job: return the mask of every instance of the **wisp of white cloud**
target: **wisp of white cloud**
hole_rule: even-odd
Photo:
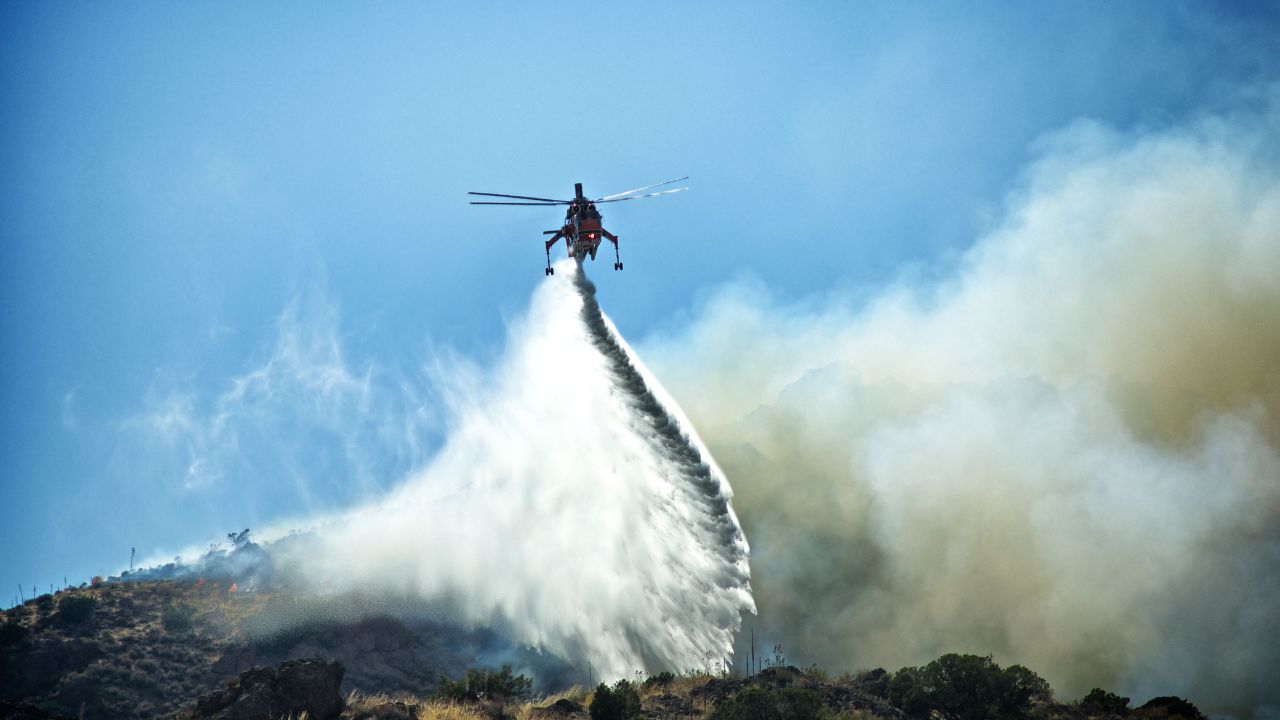
[[[276,319],[273,341],[254,365],[228,381],[224,390],[211,398],[201,392],[196,378],[171,371],[160,373],[148,395],[146,411],[125,422],[128,451],[122,454],[121,471],[133,476],[182,477],[182,488],[194,496],[235,494],[247,516],[234,518],[233,524],[278,518],[283,506],[295,517],[332,511],[383,492],[429,455],[440,420],[428,385],[408,378],[399,369],[371,360],[353,361],[345,350],[338,309],[319,289],[295,297]]]

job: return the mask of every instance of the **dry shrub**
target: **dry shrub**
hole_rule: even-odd
[[[436,700],[427,700],[418,709],[417,720],[490,720],[486,715],[479,711],[476,707],[448,701]]]
[[[687,698],[691,697],[695,689],[705,686],[710,680],[719,678],[718,676],[699,672],[682,675],[677,675],[655,694],[669,694]]]
[[[575,685],[556,693],[534,700],[522,703],[517,706],[508,706],[507,715],[515,720],[532,720],[534,710],[548,708],[555,703],[561,700],[565,700],[582,705],[584,709],[588,707],[595,691],[586,689],[579,685]]]
[[[532,707],[544,708],[549,707],[559,700],[566,700],[580,704],[585,707],[589,706],[595,690],[585,688],[579,685],[573,685],[571,687],[528,704]]]
[[[363,693],[353,689],[347,696],[345,708],[352,713],[358,715],[362,713],[372,713],[385,706],[396,703],[402,703],[415,708],[427,701],[408,693]]]

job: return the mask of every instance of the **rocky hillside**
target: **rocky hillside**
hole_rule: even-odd
[[[341,689],[344,695],[354,691],[367,694],[396,693],[430,696],[441,674],[457,676],[466,667],[501,660],[538,668],[538,675],[558,684],[571,682],[570,669],[554,659],[512,647],[492,632],[464,630],[426,620],[375,614],[352,621],[348,613],[331,621],[301,620],[324,616],[324,608],[279,591],[248,592],[222,581],[184,579],[107,583],[45,595],[3,612],[0,628],[0,700],[27,702],[69,716],[88,718],[156,718],[188,711],[198,696],[217,690],[252,667],[274,667],[291,658],[320,658],[339,661],[346,670]]]
[[[803,671],[784,664],[779,648],[772,666],[750,677],[666,673],[589,690],[574,684],[586,679],[559,659],[513,646],[491,631],[461,629],[390,606],[381,598],[318,599],[289,593],[288,582],[264,574],[266,564],[253,544],[241,543],[236,550],[195,568],[148,571],[32,599],[0,616],[0,718],[212,718],[216,720],[274,720],[281,717],[373,719],[490,720],[845,720],[896,718],[1083,720],[1124,717],[1200,720],[1203,716],[1189,701],[1161,696],[1135,708],[1128,699],[1098,688],[1080,700],[1064,703],[1034,671],[1020,666],[1002,668],[986,657],[948,654],[922,667],[869,671],[832,678],[815,668]],[[499,673],[480,669],[514,666]]]

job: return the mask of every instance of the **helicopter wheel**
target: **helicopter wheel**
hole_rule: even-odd
[[[620,262],[616,262],[614,266],[615,271],[619,271],[623,269],[623,264]]]
[[[544,274],[545,276],[549,276],[554,275],[554,269],[549,267],[545,269]]]

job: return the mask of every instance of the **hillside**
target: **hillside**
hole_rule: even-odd
[[[433,621],[375,614],[355,620],[298,622],[302,615],[313,616],[319,606],[280,590],[247,592],[232,583],[196,579],[106,582],[35,598],[4,612],[0,632],[0,717],[40,718],[37,708],[62,716],[88,718],[272,717],[266,709],[220,709],[238,698],[267,697],[262,682],[274,683],[276,667],[295,657],[338,661],[332,698],[344,718],[433,718],[437,720],[584,720],[598,713],[598,720],[695,720],[798,720],[919,717],[970,718],[992,717],[1084,720],[1128,715],[1145,718],[1201,718],[1195,707],[1177,698],[1159,698],[1130,711],[1127,700],[1098,690],[1081,704],[1056,701],[1047,683],[1025,667],[1000,668],[985,657],[948,655],[926,666],[891,673],[878,669],[833,678],[817,668],[769,667],[751,677],[662,674],[612,686],[600,702],[599,690],[582,690],[573,669],[557,659],[512,647],[492,631],[460,629]],[[464,679],[470,666],[496,667],[501,660],[534,677],[483,689],[484,671],[443,689],[437,686],[441,675]]]
[[[290,658],[321,657],[339,661],[346,669],[342,692],[431,694],[441,673],[452,674],[493,657],[538,669],[540,675],[559,682],[568,668],[554,659],[512,647],[493,632],[465,630],[424,619],[373,615],[355,620],[299,621],[300,616],[316,617],[316,603],[278,591],[247,592],[224,581],[185,579],[106,583],[45,595],[3,612],[0,635],[0,700],[27,701],[63,714],[88,718],[163,717],[187,710],[199,695],[218,689],[241,672],[257,666],[275,666]]]

